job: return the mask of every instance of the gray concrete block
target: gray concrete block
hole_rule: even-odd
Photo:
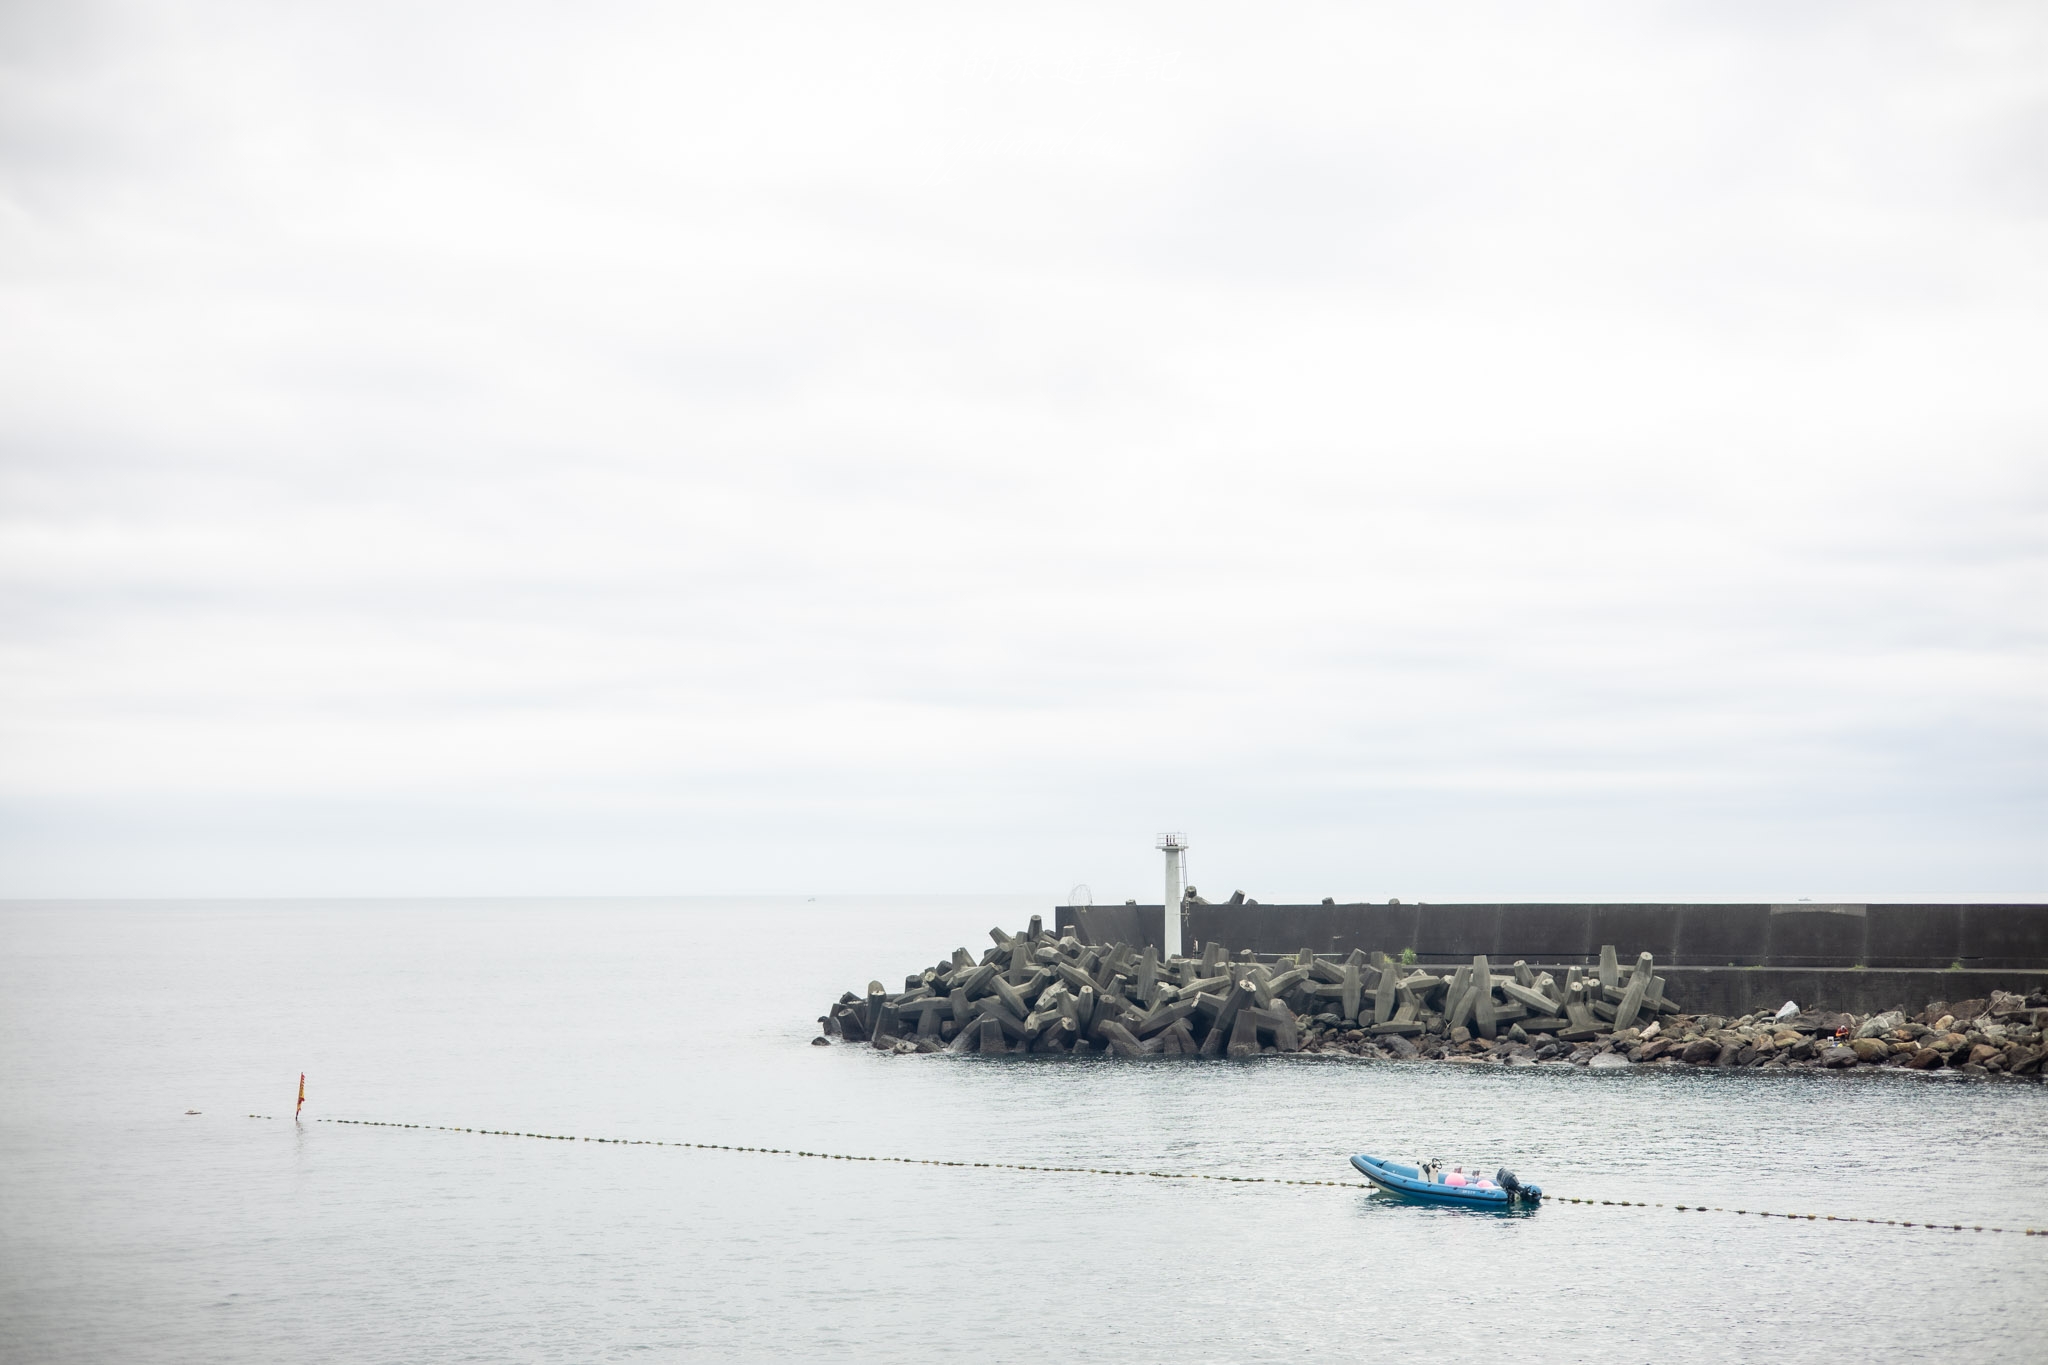
[[[1472,961],[1472,981],[1473,1015],[1480,1035],[1490,1041],[1497,1037],[1497,1024],[1491,972],[1486,956],[1478,955]]]
[[[1251,1010],[1240,1010],[1233,1019],[1227,1046],[1227,1056],[1234,1059],[1258,1056],[1260,1050],[1255,1023],[1257,1012],[1255,1008]],[[1219,1036],[1220,1029],[1211,1037]]]

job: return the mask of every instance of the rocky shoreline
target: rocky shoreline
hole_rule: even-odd
[[[1519,961],[1497,974],[1483,956],[1453,969],[1423,968],[1376,953],[1261,960],[1210,942],[1201,956],[1162,959],[1149,947],[1086,945],[1071,936],[1053,937],[1035,916],[1022,933],[991,929],[994,946],[976,957],[963,948],[889,992],[876,980],[863,996],[848,992],[820,1018],[819,1046],[839,1039],[896,1054],[964,1053],[1126,1057],[1304,1055],[1515,1066],[1682,1067],[1843,1071],[1889,1069],[2040,1080],[2048,1053],[2048,994],[2012,994],[1862,1015],[1792,1005],[1733,1018],[1691,1014],[1667,996],[1650,953],[1623,969],[1610,945],[1597,968],[1569,967],[1562,980]]]

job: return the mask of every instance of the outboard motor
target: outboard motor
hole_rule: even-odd
[[[1540,1202],[1542,1195],[1540,1187],[1532,1185],[1523,1185],[1513,1173],[1505,1168],[1501,1168],[1496,1171],[1495,1182],[1506,1194],[1510,1203],[1521,1202],[1535,1203]]]

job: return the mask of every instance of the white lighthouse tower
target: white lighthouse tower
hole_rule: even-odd
[[[1181,903],[1185,881],[1185,854],[1188,847],[1187,835],[1179,832],[1160,833],[1155,846],[1165,853],[1164,924],[1164,942],[1161,955],[1168,958],[1183,955]]]

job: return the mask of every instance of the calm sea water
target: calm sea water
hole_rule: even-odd
[[[9,1361],[834,1360],[1264,1360],[1790,1361],[2048,1359],[2048,1239],[1564,1205],[1514,1219],[1405,1207],[1356,1189],[1190,1184],[520,1140],[313,1122],[338,1117],[910,1156],[1346,1179],[1351,1150],[1504,1162],[1552,1190],[1614,1199],[2048,1227],[2048,1093],[2039,1088],[1866,1077],[1511,1071],[1290,1060],[1169,1064],[896,1057],[809,1043],[824,1003],[876,976],[889,981],[1046,907],[1022,898],[762,900],[17,904],[0,907],[0,1355]],[[289,1120],[299,1072],[308,1072],[307,1123]]]

